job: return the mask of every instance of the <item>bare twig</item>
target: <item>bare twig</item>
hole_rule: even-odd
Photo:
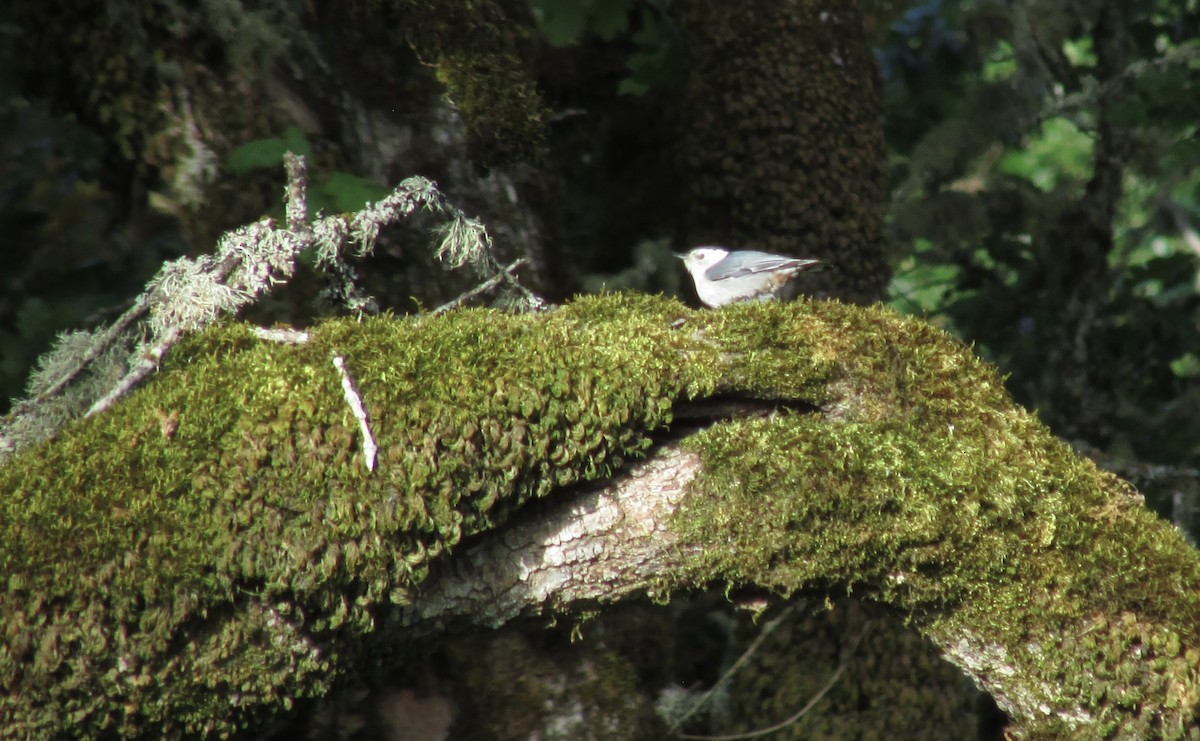
[[[707,741],[740,741],[744,739],[756,738],[779,731],[796,722],[814,707],[830,690],[836,683],[845,670],[871,623],[867,622],[863,626],[851,645],[843,653],[839,664],[825,685],[810,699],[808,703],[791,716],[775,725],[743,733],[723,735],[703,735],[677,734],[677,738]]]
[[[168,330],[156,345],[144,352],[142,356],[118,383],[103,396],[92,404],[84,416],[89,417],[105,410],[131,390],[154,371],[167,351],[182,337],[182,331],[178,328],[173,328]]]
[[[309,336],[307,332],[284,327],[285,328],[271,328],[255,327],[250,330],[255,336],[263,340],[285,344],[299,345],[307,343]]]
[[[782,621],[795,611],[796,603],[788,605],[780,614],[763,625],[759,633],[743,653],[709,690],[696,700],[688,710],[673,721],[668,729],[672,732],[676,732],[681,725],[707,703],[709,699],[735,675],[755,653],[768,636],[779,626]]]
[[[429,313],[433,316],[440,315],[493,288],[510,276],[512,272],[528,262],[526,258],[519,258],[511,263],[501,271],[482,283],[448,302],[436,308]]]
[[[373,471],[377,452],[377,446],[370,428],[370,422],[357,387],[345,366],[344,358],[335,355],[332,359],[332,363],[339,373],[344,397],[359,425],[363,438],[363,448],[364,462],[368,471]]]

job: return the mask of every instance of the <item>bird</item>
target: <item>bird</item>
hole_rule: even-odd
[[[701,246],[682,254],[677,254],[692,277],[701,303],[713,308],[741,302],[775,300],[787,284],[797,273],[823,265],[823,260],[797,258],[750,250],[733,251],[717,246]]]

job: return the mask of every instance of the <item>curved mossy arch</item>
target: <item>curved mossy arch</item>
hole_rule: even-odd
[[[332,321],[315,327],[303,346],[264,343],[239,324],[217,328],[181,344],[152,383],[107,413],[75,424],[0,469],[0,553],[8,582],[0,607],[6,639],[0,658],[0,721],[15,734],[178,735],[234,732],[327,689],[348,671],[381,664],[401,641],[392,608],[415,599],[433,561],[463,540],[522,517],[521,505],[582,481],[608,479],[651,448],[680,410],[713,397],[780,405],[767,415],[720,419],[683,441],[703,461],[699,477],[671,521],[686,556],[684,569],[663,574],[654,594],[719,581],[782,592],[832,585],[896,606],[1002,704],[1024,732],[1087,734],[1194,730],[1200,641],[1200,559],[1169,526],[1154,517],[1126,485],[1077,456],[1011,400],[995,372],[944,332],[885,310],[811,301],[694,312],[668,299],[623,294],[585,298],[542,316],[514,316],[486,310],[456,311],[442,317]],[[364,464],[360,432],[331,359],[341,356],[363,399],[380,453],[373,473]]]

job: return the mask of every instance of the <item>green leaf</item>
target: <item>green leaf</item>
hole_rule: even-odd
[[[1045,192],[1052,192],[1060,185],[1072,182],[1081,183],[1091,176],[1094,143],[1091,137],[1065,118],[1054,118],[1045,122],[1039,131],[1031,133],[1027,138],[1024,149],[1010,151],[1001,158],[999,165],[1000,171],[1026,180]]]
[[[326,205],[334,211],[340,213],[356,211],[370,201],[378,200],[387,195],[388,190],[369,180],[343,172],[335,172],[313,190],[317,198],[313,205],[318,207]]]
[[[590,3],[573,0],[535,0],[534,5],[535,15],[539,22],[543,34],[553,46],[564,46],[577,43],[583,34],[588,18]]]
[[[612,41],[618,36],[628,30],[630,4],[629,0],[600,0],[595,7],[592,22],[592,27],[596,35],[602,40],[606,42]]]
[[[919,314],[935,312],[945,305],[946,297],[956,289],[960,270],[957,266],[948,264],[917,264],[909,259],[908,265],[898,270],[892,280],[888,290],[890,305],[900,311]]]
[[[618,93],[622,95],[646,95],[650,90],[650,86],[648,83],[638,80],[631,76],[620,81],[618,85]]]
[[[1176,377],[1183,378],[1193,378],[1200,377],[1200,358],[1194,353],[1189,352],[1171,361],[1170,366],[1172,372]]]
[[[619,83],[618,92],[622,94],[644,95],[652,89],[670,87],[676,84],[682,77],[682,70],[671,28],[647,9],[642,9],[641,26],[631,37],[636,47],[627,60],[626,65],[630,75]]]
[[[229,154],[226,160],[226,167],[236,174],[245,174],[254,170],[270,167],[276,167],[280,165],[284,154],[287,150],[287,146],[283,139],[272,138],[254,140],[242,145]]]
[[[289,151],[307,157],[311,156],[311,146],[299,128],[292,126],[286,129],[283,138],[268,138],[253,140],[242,145],[229,154],[226,160],[226,166],[235,174],[245,174],[257,169],[278,167],[282,165],[284,154]]]
[[[295,126],[289,126],[285,132],[284,139],[287,149],[295,154],[310,158],[312,154],[312,150],[311,145],[304,134],[302,130]]]

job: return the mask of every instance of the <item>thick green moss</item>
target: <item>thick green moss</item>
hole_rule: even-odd
[[[685,581],[718,580],[771,587],[783,593],[824,585],[868,596],[898,607],[944,647],[970,635],[993,660],[1022,668],[1007,690],[1037,699],[1044,717],[1024,729],[1032,735],[1159,734],[1179,738],[1194,730],[1200,678],[1195,658],[1200,636],[1200,560],[1174,529],[1147,511],[1131,487],[1072,452],[1033,416],[1012,403],[993,370],[948,336],[918,322],[826,303],[794,314],[806,327],[777,348],[776,384],[763,377],[751,384],[760,395],[790,385],[788,352],[796,354],[795,373],[805,374],[824,349],[838,359],[829,389],[834,400],[821,415],[788,414],[716,424],[687,442],[705,461],[697,485],[707,496],[689,498],[675,522],[686,543],[706,544]],[[1129,625],[1109,622],[1122,613],[1129,616]],[[1075,717],[1087,707],[1087,721]]]
[[[409,602],[433,559],[465,536],[493,526],[522,503],[578,481],[606,476],[650,445],[649,431],[670,424],[673,399],[709,390],[717,352],[669,326],[687,310],[663,299],[612,296],[582,301],[543,317],[517,317],[491,311],[461,311],[436,319],[333,322],[314,329],[306,346],[282,346],[254,340],[243,326],[222,327],[186,342],[149,386],[103,416],[75,423],[50,444],[22,455],[0,472],[0,560],[9,583],[2,602],[7,641],[0,655],[0,682],[17,692],[3,699],[5,721],[38,732],[52,733],[65,718],[80,735],[110,728],[129,735],[144,727],[189,733],[237,728],[248,712],[324,691],[332,677],[368,651],[354,637],[372,633],[389,606]],[[365,471],[361,439],[330,359],[343,355],[367,406],[380,454],[375,474]],[[710,357],[693,367],[676,362],[675,348]]]
[[[902,607],[937,642],[968,634],[1013,655],[1034,637],[1077,635],[1021,661],[1035,682],[1051,683],[1064,698],[1095,697],[1095,712],[1124,732],[1128,705],[1166,693],[1178,709],[1154,722],[1192,727],[1200,579],[1196,554],[1116,481],[1075,456],[1009,399],[992,370],[945,333],[885,311],[808,301],[691,312],[675,301],[633,295],[587,297],[546,315],[518,317],[485,310],[457,311],[443,317],[332,322],[316,327],[303,347],[256,341],[241,325],[213,329],[178,348],[153,382],[108,413],[66,427],[53,442],[14,458],[0,473],[0,563],[8,581],[0,603],[0,726],[14,735],[229,733],[327,689],[341,674],[384,665],[397,606],[413,599],[433,560],[465,538],[499,525],[525,503],[581,481],[604,478],[644,451],[683,399],[722,394],[784,400],[819,411],[716,423],[689,442],[705,459],[700,488],[674,523],[683,541],[701,546],[684,573],[665,576],[663,589],[722,581],[764,585],[785,592],[833,584]],[[343,356],[368,409],[380,453],[375,472],[365,471],[360,434],[330,359]],[[1103,671],[1082,678],[1063,668],[1097,655]],[[1134,646],[1153,655],[1151,677],[1126,657]],[[1110,622],[1124,611],[1137,611],[1133,626]],[[1065,630],[1104,621],[1099,634]]]

